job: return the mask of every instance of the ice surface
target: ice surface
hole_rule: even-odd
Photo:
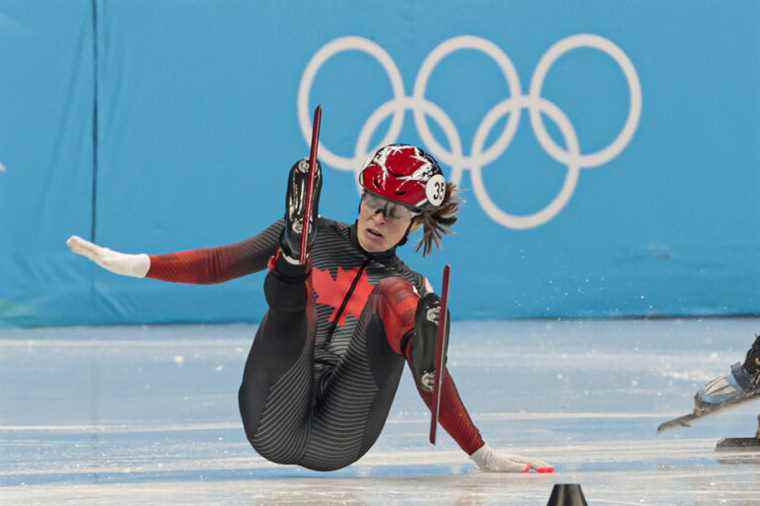
[[[488,443],[504,451],[541,457],[557,466],[554,476],[479,473],[443,431],[437,448],[427,445],[428,414],[406,373],[384,431],[374,448],[356,464],[338,472],[320,473],[270,463],[257,456],[244,438],[237,410],[236,392],[254,328],[250,326],[176,326],[0,330],[0,504],[151,504],[368,504],[545,505],[554,482],[581,483],[590,505],[669,505],[760,504],[760,459],[712,451],[719,437],[754,435],[759,404],[751,404],[697,423],[694,427],[658,435],[654,432],[660,421],[690,411],[694,392],[707,378],[726,372],[730,364],[741,359],[760,323],[758,319],[710,320],[453,322],[449,363],[458,387]]]

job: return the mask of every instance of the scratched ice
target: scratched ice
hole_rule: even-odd
[[[271,464],[256,455],[244,438],[237,413],[236,392],[254,326],[185,326],[0,330],[0,504],[178,504],[370,504],[545,505],[554,482],[581,483],[590,505],[669,505],[760,504],[760,461],[718,455],[712,450],[719,437],[754,435],[760,402],[703,421],[693,427],[659,435],[654,432],[658,422],[691,409],[691,395],[701,383],[743,357],[760,320],[707,320],[619,321],[454,322],[449,364],[464,398],[487,441],[504,451],[538,456],[554,463],[559,471],[555,476],[481,474],[445,435],[435,449],[426,444],[428,416],[406,373],[383,434],[370,453],[353,466],[330,474]]]

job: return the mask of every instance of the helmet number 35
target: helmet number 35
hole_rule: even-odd
[[[445,197],[446,183],[444,177],[439,174],[432,177],[427,183],[426,188],[427,197],[431,204],[435,206],[440,206],[443,202]]]

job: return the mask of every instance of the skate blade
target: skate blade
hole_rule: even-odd
[[[760,397],[760,390],[753,393],[715,405],[703,404],[695,397],[695,406],[692,413],[664,422],[657,429],[658,433],[672,428],[681,427],[691,427],[690,423],[708,416],[722,413],[735,408],[746,402]]]
[[[681,417],[664,422],[658,426],[657,433],[665,431],[669,429],[680,427],[691,427],[690,421],[697,416],[693,413]]]
[[[755,437],[745,437],[743,438],[722,438],[716,445],[715,451],[735,451],[756,452],[760,453],[760,440]]]

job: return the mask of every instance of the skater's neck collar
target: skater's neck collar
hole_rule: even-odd
[[[388,250],[380,252],[369,252],[364,249],[358,241],[357,228],[357,222],[355,221],[349,228],[349,233],[352,244],[363,254],[370,259],[380,261],[387,261],[396,257],[396,246]]]

